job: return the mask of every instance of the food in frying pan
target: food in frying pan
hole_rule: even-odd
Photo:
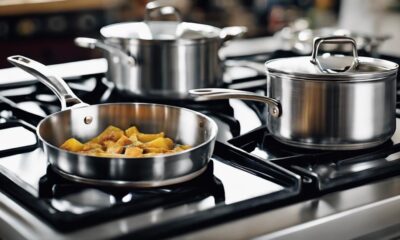
[[[124,131],[114,126],[108,126],[101,134],[85,143],[81,143],[78,139],[72,138],[65,141],[60,147],[62,149],[88,155],[102,157],[151,157],[160,155],[180,152],[190,148],[192,146],[176,144],[172,139],[165,136],[164,132],[153,134],[148,134],[140,132],[134,125]]]

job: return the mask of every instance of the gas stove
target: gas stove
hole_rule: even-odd
[[[0,85],[0,200],[0,208],[4,210],[0,215],[0,232],[4,232],[6,237],[29,238],[58,238],[62,239],[81,238],[97,239],[102,238],[161,238],[165,237],[202,238],[224,237],[245,238],[262,235],[266,238],[299,237],[299,229],[303,222],[317,220],[321,217],[316,212],[304,210],[303,215],[293,216],[295,207],[323,201],[327,198],[354,195],[350,200],[351,210],[381,201],[396,198],[399,207],[400,183],[400,118],[397,119],[397,130],[392,139],[377,147],[355,151],[328,151],[306,150],[284,145],[273,138],[264,125],[265,104],[236,100],[197,103],[189,100],[167,100],[122,96],[107,79],[102,68],[98,70],[68,79],[69,85],[82,100],[90,104],[113,102],[152,102],[186,107],[206,114],[215,120],[219,128],[215,150],[207,169],[202,175],[186,183],[158,188],[145,189],[97,187],[68,181],[60,176],[49,167],[45,156],[39,146],[35,133],[35,125],[45,116],[60,110],[57,98],[39,83],[31,80],[15,84]],[[226,87],[264,93],[265,89],[264,77],[246,68],[232,67],[225,74]],[[278,57],[295,56],[293,52],[283,51],[236,57],[231,59],[259,62]],[[370,196],[370,200],[356,198],[360,191],[376,191],[383,186],[389,193]],[[242,226],[251,227],[254,231],[245,235],[234,230],[221,232],[217,226],[229,228],[241,222],[238,228],[245,232]],[[258,228],[247,224],[262,214],[268,223],[260,223]],[[283,211],[280,221],[280,228],[270,223],[276,211]],[[355,237],[376,230],[372,228],[354,230]],[[398,225],[400,218],[387,223],[378,230]],[[285,234],[280,230],[291,227],[297,228],[297,236],[290,231]],[[95,70],[104,60],[88,62]],[[344,210],[339,208],[331,212],[332,216]],[[398,206],[391,214],[400,215]],[[399,62],[400,58],[381,56]],[[323,224],[316,230],[326,231]]]

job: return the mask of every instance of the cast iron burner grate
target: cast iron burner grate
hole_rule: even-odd
[[[276,140],[268,131],[266,127],[261,127],[253,131],[230,140],[228,142],[241,150],[255,156],[261,161],[271,161],[302,176],[305,190],[309,194],[315,194],[343,189],[359,185],[378,179],[400,174],[400,142],[396,136],[400,135],[400,131],[396,131],[394,138],[376,147],[361,150],[343,151],[328,151],[304,149],[285,145]]]
[[[213,163],[211,160],[205,172],[199,176],[189,181],[183,183],[155,188],[140,188],[118,187],[109,187],[95,186],[71,181],[62,177],[50,166],[47,167],[46,175],[39,179],[39,197],[44,198],[58,198],[67,197],[72,194],[81,193],[86,190],[97,190],[113,198],[113,204],[137,204],[141,201],[154,197],[164,197],[176,195],[182,195],[193,196],[198,194],[206,196],[213,196],[217,203],[224,201],[224,189],[220,180],[213,175]],[[127,198],[127,197],[130,193],[131,197]]]

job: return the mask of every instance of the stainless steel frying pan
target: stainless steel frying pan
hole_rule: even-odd
[[[90,106],[79,99],[62,79],[52,74],[44,65],[23,56],[10,56],[7,61],[35,76],[55,93],[61,102],[62,110],[47,117],[40,122],[37,128],[37,134],[49,162],[56,171],[70,180],[92,184],[113,186],[154,187],[175,184],[189,180],[199,175],[205,170],[212,153],[217,133],[217,125],[213,120],[202,114],[188,109],[177,107],[157,104],[137,103],[118,103],[94,105]],[[193,148],[179,153],[145,158],[113,158],[89,156],[63,150],[58,147],[67,139],[73,137],[83,141],[89,140],[97,135],[109,125],[113,125],[125,129],[133,125],[137,126],[143,132],[163,132],[177,142],[193,146]]]

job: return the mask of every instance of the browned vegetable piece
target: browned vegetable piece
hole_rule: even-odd
[[[180,145],[176,146],[173,150],[175,152],[180,152],[191,148],[191,146],[187,145]]]
[[[134,134],[136,135],[140,132],[139,131],[136,126],[133,126],[125,130],[125,133],[127,137],[129,137]]]
[[[144,144],[145,148],[161,148],[165,150],[170,150],[172,149],[174,144],[172,140],[170,138],[166,138],[160,137],[148,142],[147,142]]]
[[[120,146],[124,146],[132,144],[132,142],[129,138],[124,135],[123,135],[118,139],[119,140],[115,143]]]
[[[88,151],[94,149],[103,149],[103,146],[100,144],[92,142],[88,142],[84,144],[83,145],[82,151]]]
[[[154,134],[150,134],[138,133],[137,136],[138,140],[145,143],[148,142],[152,141],[158,138],[164,138],[165,135],[164,132],[159,132],[161,133]]]
[[[135,134],[132,135],[128,138],[132,141],[131,145],[136,146],[141,146],[143,143],[137,139],[137,135]]]
[[[124,148],[123,146],[119,146],[119,145],[115,143],[116,144],[112,145],[111,144],[107,147],[106,152],[107,153],[115,154],[119,154],[123,153]]]
[[[114,126],[110,125],[99,135],[91,140],[90,142],[98,143],[102,144],[105,140],[106,141],[110,140],[115,142],[116,141],[122,136],[124,135],[124,132],[120,129]]]
[[[59,147],[62,149],[74,152],[78,152],[82,150],[84,145],[76,139],[75,138],[71,138],[67,140]]]
[[[143,150],[142,148],[131,146],[133,147],[127,147],[125,151],[125,155],[131,157],[142,157],[143,155]]]
[[[184,150],[186,150],[192,148],[190,145],[179,145],[178,147]]]
[[[143,153],[164,153],[166,150],[167,152],[167,150],[160,148],[156,148],[150,147],[148,148],[143,148]]]
[[[109,140],[105,141],[101,144],[106,148],[108,148],[113,146],[117,143],[116,142]]]
[[[86,151],[80,151],[79,153],[85,154],[87,155],[96,156],[100,153],[105,153],[103,152],[105,151],[100,148],[92,148],[94,149],[90,149]]]

